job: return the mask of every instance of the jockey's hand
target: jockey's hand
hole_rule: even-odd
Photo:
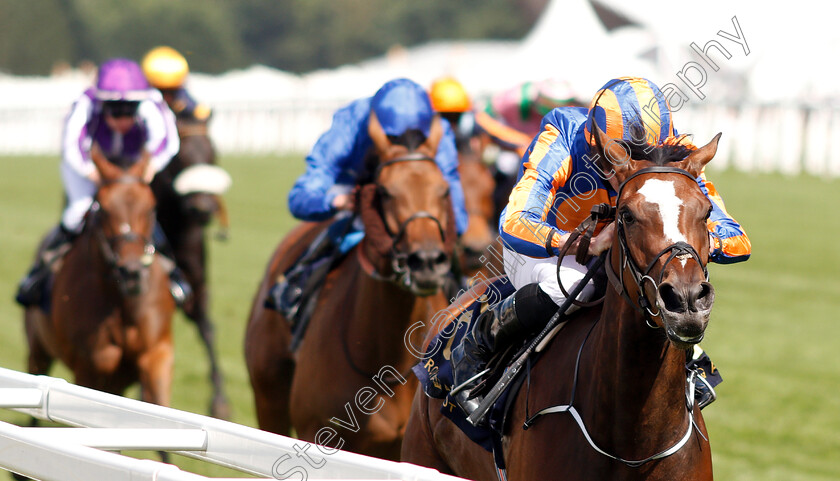
[[[716,250],[722,249],[721,240],[711,232],[709,232],[709,255],[711,256],[715,254]]]
[[[353,210],[355,207],[355,193],[349,193],[347,194],[340,194],[333,198],[332,202],[332,206],[338,210]]]
[[[589,246],[588,253],[592,255],[597,256],[609,248],[612,244],[615,233],[615,223],[612,222],[602,229],[600,233],[592,238]]]
[[[101,182],[101,176],[98,170],[93,170],[92,172],[87,175],[87,178],[96,185],[99,186]]]
[[[156,167],[150,162],[146,167],[146,168],[143,175],[143,179],[147,184],[151,182],[156,174]]]

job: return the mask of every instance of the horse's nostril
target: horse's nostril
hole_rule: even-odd
[[[407,267],[411,270],[415,271],[419,270],[423,268],[425,263],[420,253],[415,252],[408,255],[406,262]]]
[[[441,265],[449,263],[449,259],[445,252],[440,252],[435,259],[434,262],[435,265]]]
[[[434,270],[442,265],[448,264],[449,258],[445,252],[438,250],[423,250],[414,252],[408,255],[406,260],[406,264],[408,268],[414,271],[429,270]]]
[[[659,295],[663,303],[663,308],[670,312],[684,312],[686,309],[684,298],[679,293],[670,283],[662,283],[659,288]]]
[[[713,286],[707,282],[702,282],[695,302],[695,306],[697,310],[710,310],[714,302],[715,295]]]

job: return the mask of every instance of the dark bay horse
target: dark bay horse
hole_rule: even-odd
[[[621,185],[617,199],[616,234],[606,264],[610,280],[603,306],[581,310],[548,344],[513,403],[501,444],[509,480],[543,479],[712,480],[711,452],[703,418],[688,390],[684,351],[702,339],[714,300],[714,290],[707,280],[709,242],[706,221],[712,206],[693,180],[716,152],[719,135],[703,148],[669,158],[666,145],[645,160],[629,160],[615,170]],[[441,414],[441,400],[428,398],[418,389],[403,444],[402,460],[479,481],[498,479],[492,455],[466,437],[455,425]],[[607,150],[610,159],[629,158],[620,145],[599,132],[600,145],[611,145]],[[475,300],[484,284],[466,295]],[[551,406],[553,413],[537,417],[536,413]],[[639,306],[649,301],[648,310]],[[522,429],[528,419],[531,428]]]
[[[263,306],[269,289],[280,274],[294,262],[325,224],[303,223],[286,236],[273,255],[253,302],[245,339],[245,355],[255,399],[260,428],[285,435],[294,429],[298,438],[386,459],[397,459],[416,383],[408,372],[417,359],[403,345],[406,339],[419,344],[424,336],[423,322],[447,304],[441,290],[450,269],[456,235],[448,185],[433,159],[442,134],[440,119],[434,119],[428,139],[400,139],[392,143],[372,114],[369,130],[378,159],[372,181],[362,188],[358,204],[366,236],[326,278],[302,344],[296,353],[288,351],[291,338],[288,322],[280,314]]]
[[[29,347],[28,370],[34,374],[46,374],[55,358],[69,366],[77,384],[120,395],[129,386],[139,380],[143,401],[169,405],[173,363],[173,345],[171,333],[171,320],[175,307],[169,288],[168,275],[154,251],[152,233],[155,220],[155,199],[149,186],[141,179],[149,160],[149,155],[125,170],[110,163],[95,146],[91,155],[102,180],[93,209],[88,214],[85,228],[62,260],[54,276],[48,311],[34,306],[25,310],[25,327]]]
[[[216,353],[213,323],[209,314],[209,297],[207,285],[207,255],[205,230],[215,214],[219,216],[220,234],[226,236],[227,221],[226,212],[221,194],[226,188],[225,184],[220,187],[218,177],[224,184],[226,173],[216,165],[215,151],[208,135],[207,121],[198,120],[178,120],[178,128],[181,144],[179,152],[163,170],[155,176],[152,186],[158,205],[158,220],[173,250],[174,259],[194,291],[183,306],[184,313],[197,327],[209,358],[213,396],[210,408],[211,415],[224,419],[229,418],[230,410],[223,386],[223,379]]]
[[[495,215],[494,194],[496,186],[493,174],[477,152],[459,154],[459,172],[463,188],[466,208],[469,218],[468,229],[461,235],[459,254],[460,274],[468,282],[472,279],[487,279],[502,272],[501,255],[502,251],[497,229],[498,219]]]

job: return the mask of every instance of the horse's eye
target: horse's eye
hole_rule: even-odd
[[[393,197],[384,187],[379,187],[377,190],[380,198],[384,200],[385,200],[389,199]]]
[[[626,225],[630,225],[634,223],[636,219],[635,218],[632,213],[629,209],[623,209],[620,213],[620,217],[622,222]]]
[[[708,221],[712,213],[712,207],[710,207],[707,212],[704,218],[705,221]]]

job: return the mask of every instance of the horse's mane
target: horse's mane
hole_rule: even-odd
[[[415,129],[409,129],[399,136],[387,136],[392,145],[403,145],[410,151],[414,151],[427,140],[422,131]]]
[[[638,143],[631,141],[621,141],[622,144],[629,152],[631,159],[648,161],[658,166],[663,166],[671,162],[677,162],[681,161],[696,148],[688,140],[688,135],[682,135],[670,141],[653,146],[643,142]],[[640,122],[633,124],[629,127],[632,139],[644,139],[646,135],[644,126]]]

